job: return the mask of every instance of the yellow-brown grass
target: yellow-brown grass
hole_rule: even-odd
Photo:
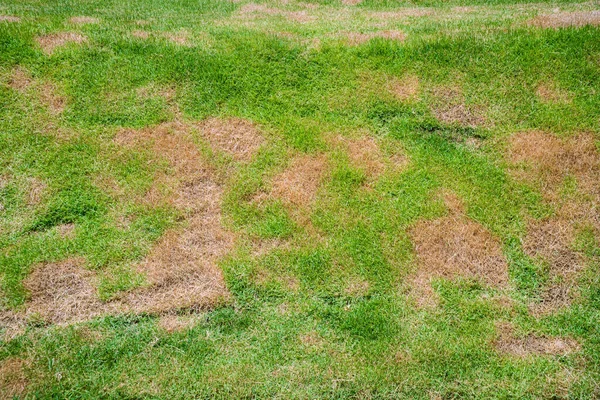
[[[166,314],[161,316],[158,323],[159,327],[169,333],[181,332],[192,329],[197,322],[197,318],[193,315],[184,315]]]
[[[551,82],[541,82],[537,87],[536,94],[540,100],[545,103],[566,103],[570,101],[570,97],[568,93],[560,89],[555,83]]]
[[[406,39],[406,35],[402,31],[394,30],[380,30],[382,31],[369,32],[365,33],[357,32],[347,32],[343,34],[343,36],[350,46],[355,46],[360,45],[365,43],[375,38],[380,38],[392,40],[402,42]]]
[[[316,20],[316,17],[312,15],[306,10],[294,11],[290,11],[269,7],[261,4],[249,3],[241,7],[238,13],[241,16],[245,18],[263,15],[274,16],[280,16],[292,22],[303,23],[307,23]]]
[[[401,101],[406,101],[413,100],[418,95],[419,89],[419,80],[417,76],[413,75],[408,75],[398,79],[396,78],[391,80],[388,84],[388,89],[392,94],[395,98]]]
[[[274,178],[273,182],[272,195],[283,200],[286,204],[296,207],[305,207],[310,205],[314,199],[320,184],[327,165],[326,160],[324,156],[311,156],[307,155],[298,157],[293,160],[289,168]]]
[[[538,336],[530,334],[524,337],[514,337],[514,328],[509,323],[501,323],[497,325],[498,336],[494,342],[494,346],[499,353],[508,355],[520,358],[524,358],[531,355],[564,356],[576,352],[580,350],[580,346],[574,339],[557,337]]]
[[[141,30],[135,30],[132,32],[132,36],[142,39],[148,39],[150,36],[149,32]]]
[[[71,17],[69,20],[70,23],[75,24],[95,24],[99,22],[99,19],[94,17],[84,16],[74,16],[76,17]]]
[[[434,303],[433,293],[430,283],[433,278],[454,279],[458,277],[463,277],[480,280],[491,286],[498,287],[506,286],[508,282],[508,266],[501,249],[501,242],[481,225],[464,215],[460,201],[455,195],[446,194],[446,201],[449,211],[447,216],[430,221],[420,221],[408,231],[414,244],[418,262],[418,270],[412,281],[417,296],[417,300],[420,305],[429,305]]]
[[[19,398],[25,393],[28,383],[24,372],[25,362],[20,359],[12,357],[13,358],[8,358],[0,362],[0,396],[7,399],[12,398]]]
[[[263,137],[258,127],[250,121],[237,118],[222,119],[218,118],[210,118],[197,125],[201,134],[208,141],[212,147],[229,155],[238,161],[249,161],[263,143]]]
[[[70,32],[63,32],[59,33],[55,33],[42,36],[38,37],[36,40],[39,45],[42,49],[47,55],[51,55],[57,48],[64,46],[69,43],[75,43],[80,44],[86,41],[86,37],[78,33]]]
[[[29,87],[32,83],[32,79],[30,75],[24,69],[20,67],[13,68],[13,70],[8,83],[10,87],[14,89],[19,91],[23,91]]]
[[[528,255],[541,259],[549,265],[550,283],[542,294],[541,302],[532,306],[532,311],[537,314],[546,314],[568,305],[576,295],[576,278],[585,265],[585,260],[582,255],[573,250],[572,246],[578,227],[591,225],[596,231],[600,233],[600,217],[598,211],[600,204],[600,158],[592,135],[577,135],[567,139],[563,139],[538,131],[518,133],[509,139],[508,157],[515,177],[538,187],[545,199],[555,207],[555,215],[541,220],[529,221],[527,234],[523,241],[524,249]],[[560,193],[564,180],[568,177],[574,178],[577,184],[578,195],[566,197]]]
[[[5,15],[0,15],[0,22],[20,22],[21,20],[21,18],[20,17]]]
[[[600,11],[596,10],[591,11],[564,12],[554,13],[556,14],[541,15],[534,18],[530,21],[531,25],[544,28],[553,28],[572,27],[570,26],[579,27],[589,25],[593,25],[595,26],[600,25]]]
[[[29,182],[26,201],[29,206],[34,206],[39,204],[45,193],[47,189],[47,184],[37,178],[30,178],[28,184]]]
[[[445,86],[441,86],[434,89],[433,94],[433,99],[431,108],[433,113],[439,121],[448,124],[455,124],[472,127],[482,126],[486,124],[486,120],[484,110],[480,107],[465,104],[464,95],[462,91],[459,87]]]

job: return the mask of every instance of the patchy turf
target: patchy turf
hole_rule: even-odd
[[[600,394],[600,141],[600,36],[598,3],[563,1],[553,3],[421,0],[408,4],[380,0],[298,1],[192,1],[136,0],[132,2],[8,0],[0,9],[0,398],[597,398]]]

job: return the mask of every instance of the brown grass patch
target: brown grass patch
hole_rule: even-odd
[[[36,39],[37,42],[42,49],[47,55],[51,55],[57,48],[64,46],[70,43],[74,43],[79,44],[83,43],[88,40],[86,37],[78,33],[70,32],[60,32],[62,33],[57,33],[41,36]]]
[[[94,17],[84,16],[76,16],[69,19],[69,22],[73,24],[94,24],[99,23],[99,19]]]
[[[301,207],[310,205],[314,199],[320,184],[327,165],[324,156],[311,156],[307,155],[295,158],[292,162],[290,167],[279,175],[274,178],[273,183],[272,195],[283,200],[287,204],[292,206]]]
[[[372,12],[368,14],[369,17],[375,19],[385,21],[389,21],[400,20],[409,17],[422,17],[431,15],[435,12],[430,8],[413,8],[407,7],[397,11],[390,11]]]
[[[4,15],[0,15],[0,22],[20,22],[21,20],[21,18],[20,17]]]
[[[519,338],[514,336],[514,328],[509,323],[502,323],[497,326],[499,333],[498,338],[494,341],[494,345],[498,352],[512,356],[522,358],[532,355],[563,356],[576,352],[580,350],[580,346],[574,339],[568,338],[538,336],[531,334]]]
[[[43,104],[48,107],[48,109],[52,114],[56,115],[62,113],[67,103],[65,97],[58,94],[55,85],[49,82],[43,83],[40,88],[40,99]]]
[[[536,94],[541,101],[545,103],[567,103],[570,101],[570,97],[568,93],[560,89],[555,83],[549,82],[543,82],[538,85],[536,90]]]
[[[348,32],[344,34],[345,39],[351,46],[355,46],[363,44],[375,38],[380,38],[392,40],[402,42],[406,39],[406,35],[402,31],[394,30],[381,30],[383,31],[370,32],[366,33],[354,32]]]
[[[553,135],[538,131],[531,131],[514,135],[510,138],[508,156],[511,163],[520,168],[515,168],[513,172],[517,177],[526,181],[540,183],[542,192],[550,198],[554,197],[566,176],[573,176],[577,181],[579,188],[584,192],[595,195],[600,194],[598,182],[600,177],[600,156],[596,148],[594,135],[588,134],[582,134],[566,139],[561,139]]]
[[[342,0],[342,4],[348,6],[354,6],[359,4],[363,1],[361,0]]]
[[[263,137],[256,125],[249,121],[237,118],[222,119],[218,118],[210,118],[197,125],[203,137],[209,142],[212,147],[228,154],[238,161],[249,161],[263,143]]]
[[[14,89],[19,91],[23,91],[31,85],[32,81],[31,77],[24,69],[20,67],[13,68],[13,70],[8,83],[10,87]]]
[[[537,314],[546,314],[568,305],[576,295],[576,278],[585,265],[585,260],[582,255],[573,250],[572,245],[578,227],[591,224],[596,230],[600,230],[600,218],[598,212],[600,204],[600,193],[598,182],[600,182],[600,158],[592,135],[578,135],[565,140],[555,136],[537,131],[531,131],[512,136],[509,141],[508,158],[512,165],[513,173],[518,179],[535,184],[547,200],[555,206],[556,213],[551,217],[538,221],[530,221],[523,244],[525,252],[531,257],[540,258],[549,265],[550,282],[542,294],[541,302],[532,306],[532,311]],[[579,193],[575,196],[566,197],[561,194],[562,185],[566,177],[575,177]]]
[[[57,227],[57,231],[60,237],[63,238],[73,238],[74,236],[75,225],[72,223],[68,223],[70,224],[64,224],[60,225]]]
[[[290,11],[274,8],[259,4],[249,3],[241,7],[238,13],[245,18],[259,15],[278,16],[283,17],[293,22],[302,23],[313,22],[317,18],[305,10],[295,11]]]
[[[189,32],[188,32],[184,30],[178,32],[172,33],[165,33],[164,36],[170,41],[178,45],[185,46],[189,46],[191,45],[190,40],[190,36]]]
[[[484,114],[484,110],[480,107],[465,104],[464,94],[459,87],[443,86],[434,89],[433,94],[434,98],[432,104],[432,111],[438,120],[446,124],[456,124],[464,126],[475,127],[485,125],[486,121]]]
[[[44,182],[37,178],[29,178],[29,189],[27,195],[26,201],[29,206],[34,206],[40,203],[47,188],[47,186]]]
[[[446,203],[450,211],[447,216],[431,221],[421,221],[408,231],[415,246],[419,268],[413,282],[417,291],[419,304],[426,304],[431,303],[432,290],[430,284],[432,278],[454,279],[458,277],[474,278],[482,281],[491,286],[500,287],[506,286],[508,282],[508,266],[502,251],[500,241],[481,225],[464,215],[459,199],[452,195],[446,195]]]
[[[132,32],[132,36],[137,38],[144,39],[148,39],[150,36],[149,32],[141,30],[135,30]]]
[[[2,397],[8,399],[8,398],[19,397],[25,393],[28,382],[24,373],[25,361],[13,357],[0,361],[0,393]]]
[[[181,315],[167,314],[161,316],[158,323],[159,327],[169,333],[180,332],[192,329],[198,321],[193,315]]]
[[[85,269],[80,266],[84,261],[77,259],[71,259],[57,263],[43,264],[35,267],[33,272],[25,279],[24,284],[29,293],[30,297],[26,305],[26,318],[39,318],[48,323],[58,323],[83,321],[102,314],[106,308],[98,299],[94,283],[95,274],[91,271]]]
[[[529,21],[530,25],[543,28],[551,28],[576,27],[580,27],[588,25],[592,25],[595,26],[600,25],[600,11],[596,10],[591,11],[567,12],[561,12],[553,14],[538,16]]]
[[[414,99],[417,95],[419,91],[419,80],[417,76],[409,75],[399,79],[396,78],[391,80],[388,84],[388,89],[392,94],[395,98],[401,101],[408,101]]]

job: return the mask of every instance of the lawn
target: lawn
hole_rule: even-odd
[[[600,2],[541,2],[502,0],[267,0],[253,3],[248,0],[0,0],[0,398],[92,398],[165,399],[184,398],[535,399],[600,397]]]

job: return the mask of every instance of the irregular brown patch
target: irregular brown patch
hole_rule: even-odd
[[[190,36],[189,32],[188,32],[184,30],[178,32],[172,33],[165,33],[164,36],[170,41],[178,45],[185,46],[190,46]]]
[[[512,356],[522,358],[532,355],[563,356],[576,352],[580,350],[580,346],[574,339],[568,338],[538,336],[531,334],[519,338],[514,336],[514,329],[511,324],[503,323],[497,326],[499,333],[498,338],[494,341],[494,345],[498,352]]]
[[[99,19],[94,17],[84,16],[76,16],[69,19],[69,22],[73,24],[95,24],[99,22]]]
[[[342,4],[348,6],[354,6],[359,4],[363,1],[361,0],[342,0]]]
[[[197,322],[197,318],[192,315],[181,315],[167,314],[161,316],[158,323],[159,327],[169,333],[180,332],[192,329]]]
[[[25,361],[13,357],[0,361],[0,393],[3,398],[7,398],[19,397],[25,393],[28,382],[24,373]]]
[[[432,111],[438,120],[446,124],[457,124],[465,126],[474,127],[485,125],[486,123],[484,110],[480,107],[465,104],[463,92],[460,88],[448,86],[444,86],[434,89],[433,94],[434,98],[432,102]]]
[[[391,11],[373,12],[366,14],[371,18],[380,20],[388,22],[389,21],[400,20],[409,17],[420,17],[432,15],[435,11],[430,8],[413,8],[407,7],[396,11]]]
[[[29,189],[27,195],[26,201],[29,206],[34,206],[39,204],[48,186],[42,181],[37,178],[29,178]]]
[[[24,69],[20,67],[16,67],[12,72],[9,82],[9,86],[14,89],[19,91],[23,91],[29,87],[32,82],[32,78]]]
[[[240,8],[239,13],[241,16],[248,17],[252,17],[260,15],[279,16],[287,19],[293,22],[304,23],[315,21],[316,17],[310,14],[306,10],[294,11],[289,11],[276,8],[272,8],[264,5],[252,3],[248,3]]]
[[[459,199],[452,195],[447,197],[446,203],[450,211],[447,216],[431,221],[420,221],[408,231],[415,246],[419,268],[413,282],[417,291],[419,303],[423,305],[431,303],[433,293],[430,284],[432,278],[454,279],[458,277],[474,278],[482,281],[491,286],[500,287],[506,286],[508,282],[508,266],[502,251],[500,241],[481,225],[464,215]]]
[[[47,82],[40,86],[40,99],[42,103],[48,107],[49,111],[53,114],[59,114],[63,112],[66,105],[66,98],[56,93],[58,92],[55,86],[51,82]]]
[[[581,27],[588,25],[600,25],[600,11],[596,10],[591,11],[569,12],[562,12],[546,15],[537,16],[528,22],[533,26],[545,28]]]
[[[84,43],[87,39],[86,37],[80,34],[72,32],[63,32],[59,33],[50,34],[38,37],[36,40],[39,45],[42,49],[47,55],[51,55],[57,48],[64,46],[70,43],[75,43],[79,44]]]
[[[419,90],[419,80],[417,76],[412,75],[408,75],[400,79],[392,79],[388,84],[388,89],[392,94],[395,98],[401,101],[406,101],[414,99],[417,95]]]
[[[344,290],[344,292],[346,295],[358,297],[367,295],[370,289],[370,284],[368,281],[356,278],[352,278],[348,283]]]
[[[0,22],[20,22],[21,20],[21,18],[20,17],[4,15],[0,15]]]
[[[555,136],[537,131],[531,131],[512,136],[509,140],[508,158],[511,164],[513,175],[519,179],[537,185],[547,201],[555,206],[555,215],[541,220],[533,220],[528,223],[527,234],[523,242],[524,250],[529,256],[542,259],[549,267],[550,283],[542,293],[541,302],[531,305],[531,311],[540,315],[550,313],[569,305],[577,293],[577,276],[585,266],[585,258],[573,249],[572,245],[577,229],[582,226],[590,225],[600,232],[600,217],[598,211],[600,204],[600,156],[597,151],[592,135],[578,135],[565,140]],[[575,178],[579,195],[566,197],[561,194],[562,184],[567,177]]]
[[[135,30],[132,32],[132,36],[142,39],[148,39],[150,35],[149,32],[141,30]]]
[[[358,139],[347,141],[348,150],[348,154],[352,163],[357,166],[364,168],[369,176],[379,176],[383,171],[385,167],[384,158],[377,141],[369,136]]]
[[[169,231],[158,242],[144,261],[138,267],[138,271],[146,275],[150,286],[132,293],[127,297],[127,301],[135,312],[149,312],[156,313],[185,308],[201,309],[229,296],[220,270],[216,265],[217,260],[229,251],[233,244],[233,237],[222,228],[220,202],[223,189],[214,177],[213,171],[203,160],[190,135],[191,128],[181,123],[171,123],[118,136],[122,142],[149,143],[154,152],[169,161],[175,172],[175,179],[163,179],[171,186],[175,186],[175,192],[170,200],[176,207],[187,212],[187,224],[183,230]]]
[[[355,46],[363,44],[375,38],[380,38],[398,41],[402,42],[406,39],[406,35],[402,31],[392,30],[381,30],[383,31],[370,32],[366,33],[354,32],[348,32],[344,34],[345,38],[350,45]]]
[[[228,154],[238,161],[249,161],[263,143],[263,137],[257,127],[251,122],[243,119],[235,118],[224,119],[216,118],[210,118],[197,125],[203,137],[209,142],[212,147]]]
[[[39,318],[48,323],[59,323],[84,321],[102,314],[106,308],[97,297],[94,282],[95,277],[94,273],[81,267],[82,261],[78,259],[71,259],[57,263],[43,264],[34,268],[33,272],[25,279],[24,284],[29,293],[30,298],[26,305],[26,319]]]
[[[557,85],[551,82],[543,82],[538,85],[536,90],[536,94],[541,101],[547,103],[566,103],[570,101],[570,97],[569,94],[557,87]]]
[[[326,159],[322,156],[311,156],[307,155],[295,158],[292,162],[290,167],[282,173],[274,178],[273,183],[272,195],[283,200],[287,204],[292,206],[301,207],[306,206],[311,204],[318,190],[323,175],[326,169]]]
[[[58,234],[63,238],[73,238],[74,236],[75,225],[71,223],[67,224],[63,224],[58,226],[57,229]]]

